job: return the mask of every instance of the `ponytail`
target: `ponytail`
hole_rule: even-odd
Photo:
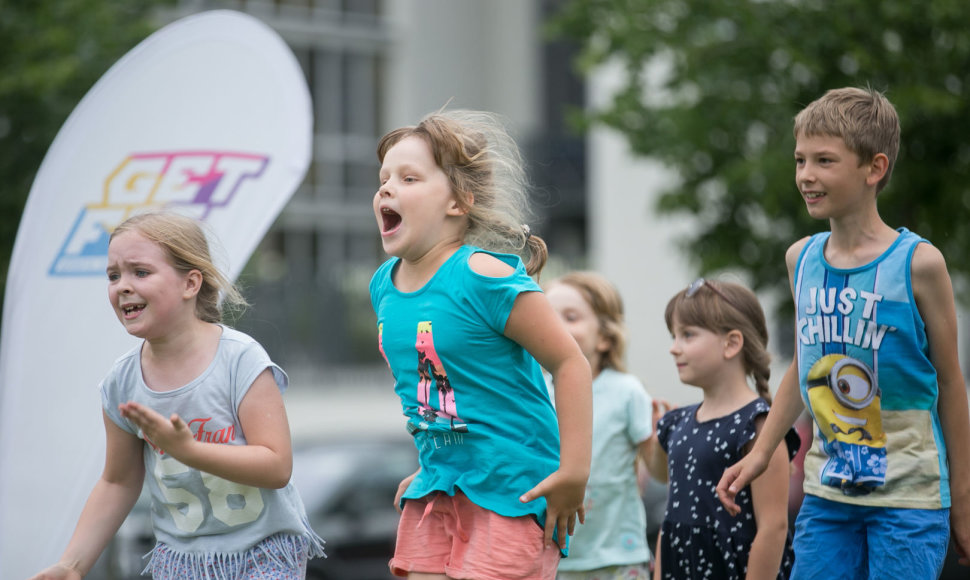
[[[528,260],[526,264],[526,270],[529,275],[534,275],[538,277],[545,265],[548,259],[548,249],[546,244],[542,238],[529,232],[528,226],[524,226],[525,234],[525,245],[528,250]]]

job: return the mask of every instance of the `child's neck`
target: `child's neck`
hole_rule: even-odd
[[[416,258],[402,258],[393,276],[394,287],[403,292],[414,292],[419,290],[427,284],[438,270],[464,243],[460,240],[452,240],[437,245],[427,252]]]
[[[843,218],[830,220],[831,235],[824,250],[825,259],[835,268],[850,269],[868,264],[884,253],[892,244],[898,236],[898,232],[886,224],[873,207],[873,211],[863,215],[856,215]]]
[[[141,363],[143,379],[152,390],[163,391],[175,389],[190,383],[205,371],[215,356],[222,331],[221,326],[196,319],[180,332],[167,336],[163,339],[146,340],[141,352]]]
[[[758,397],[749,386],[742,370],[740,376],[736,373],[727,373],[724,380],[712,385],[703,388],[704,394],[703,400],[697,411],[697,421],[705,421],[722,417],[732,413]]]

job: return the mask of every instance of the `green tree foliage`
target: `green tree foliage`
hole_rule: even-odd
[[[673,0],[568,0],[550,24],[553,34],[580,42],[580,66],[586,71],[606,61],[619,61],[625,68],[625,84],[610,103],[581,117],[583,123],[603,123],[623,133],[636,153],[662,160],[678,171],[682,179],[662,194],[657,207],[661,213],[684,212],[696,216],[700,226],[683,242],[690,257],[703,273],[732,268],[746,272],[757,289],[788,292],[783,258],[786,249],[794,240],[828,227],[809,218],[794,183],[792,120],[799,109],[833,87],[869,86],[885,92],[901,115],[902,147],[893,179],[879,197],[880,213],[890,226],[905,226],[928,238],[943,251],[956,280],[970,272],[970,93],[970,13],[962,0]]]
[[[5,286],[10,257],[23,208],[36,173],[58,130],[86,92],[120,57],[151,33],[159,25],[150,18],[154,9],[167,2],[159,0],[0,0],[0,297]]]

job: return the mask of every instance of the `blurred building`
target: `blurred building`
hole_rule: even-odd
[[[376,347],[375,321],[368,294],[369,277],[384,258],[371,206],[377,183],[376,143],[381,135],[392,128],[416,123],[422,116],[444,106],[490,110],[507,116],[525,153],[536,188],[538,220],[531,227],[548,241],[555,263],[570,267],[586,265],[585,142],[565,126],[565,110],[584,105],[584,86],[573,71],[569,47],[542,39],[544,18],[560,3],[554,0],[260,0],[216,1],[182,0],[162,18],[169,21],[205,10],[228,8],[255,15],[284,37],[302,65],[313,99],[315,124],[314,156],[307,177],[252,258],[240,281],[253,306],[235,325],[255,336],[291,374],[329,375],[348,373],[341,381],[374,367],[386,373]]]

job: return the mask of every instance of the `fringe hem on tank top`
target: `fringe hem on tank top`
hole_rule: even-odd
[[[145,557],[150,559],[142,575],[150,573],[153,578],[166,578],[164,570],[191,570],[191,576],[179,576],[188,580],[236,580],[242,578],[248,569],[258,568],[258,557],[262,556],[282,567],[297,569],[308,559],[316,557],[326,557],[324,550],[324,541],[315,534],[301,536],[280,534],[269,536],[245,551],[229,553],[215,553],[211,552],[193,553],[176,551],[169,545],[159,543]]]

